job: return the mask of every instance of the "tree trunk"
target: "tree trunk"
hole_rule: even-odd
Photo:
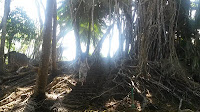
[[[109,43],[108,54],[107,58],[108,56],[109,60],[110,62],[111,54],[111,47],[112,35],[113,37],[112,33],[110,33],[109,38]],[[111,32],[113,32],[112,29]]]
[[[121,28],[121,24],[119,19],[118,18],[117,25],[119,32],[119,46],[118,53],[119,57],[121,57],[123,52],[123,42]]]
[[[13,37],[12,35],[10,39],[9,37],[9,41],[8,54],[8,64],[10,64],[10,51],[13,38]],[[4,61],[5,63],[5,58]]]
[[[0,23],[0,31],[2,28],[2,23]]]
[[[129,45],[130,41],[129,32],[127,30],[126,36],[126,40],[125,49],[124,56],[127,57],[129,53]]]
[[[1,39],[0,54],[0,72],[4,72],[4,48],[5,44],[6,30],[6,26],[7,20],[10,10],[10,4],[11,0],[5,0],[4,13],[4,17],[3,15],[1,26],[2,24],[2,32]]]
[[[53,32],[52,47],[52,71],[55,72],[57,68],[56,63],[57,58],[56,57],[56,37],[57,23],[57,7],[56,0],[55,1],[54,7],[53,22]]]
[[[41,62],[39,67],[37,79],[36,84],[35,92],[34,94],[37,99],[41,100],[45,98],[45,92],[47,81],[48,74],[49,60],[50,56],[49,58],[50,53],[51,41],[52,33],[51,35],[52,31],[52,20],[53,12],[53,8],[55,1],[56,0],[47,0],[46,13],[45,19],[45,23],[43,33],[43,40],[42,49]]]
[[[89,23],[88,36],[87,45],[86,54],[88,57],[89,53],[90,42],[91,36],[91,23],[92,21],[91,20],[92,16],[91,18],[92,9],[90,9],[89,14]]]
[[[82,54],[80,41],[79,30],[79,16],[78,18],[76,14],[76,18],[74,24],[74,31],[76,43],[76,55],[75,59],[78,59],[81,55]]]
[[[125,10],[126,24],[126,35],[125,39],[126,37],[125,51],[125,56],[127,57],[129,54],[129,50],[130,46],[129,48],[130,42],[131,37],[132,39],[132,22],[131,13],[128,12],[128,10]],[[131,9],[130,7],[129,9]]]

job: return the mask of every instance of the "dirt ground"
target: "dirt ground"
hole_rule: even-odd
[[[174,112],[186,109],[197,111],[199,106],[199,101],[200,101],[198,93],[199,89],[190,90],[190,87],[185,88],[188,84],[180,81],[183,81],[172,77],[165,80],[160,79],[160,83],[157,82],[158,78],[156,75],[151,78],[141,76],[136,79],[132,74],[135,74],[136,68],[134,67],[134,63],[128,62],[124,62],[126,66],[122,65],[118,66],[114,62],[111,67],[105,63],[97,64],[93,64],[93,65],[88,73],[86,81],[82,86],[80,82],[77,82],[77,75],[78,73],[75,66],[66,62],[62,62],[59,66],[59,72],[55,75],[50,75],[49,82],[47,86],[46,93],[47,98],[43,101],[36,104],[36,101],[30,96],[33,94],[37,73],[33,71],[26,69],[18,74],[14,73],[9,73],[6,77],[1,77],[0,96],[0,111],[5,112],[10,111],[15,112],[19,112],[23,111],[28,112],[32,111],[39,112],[62,112],[103,111],[123,111],[127,112],[140,111],[151,111]],[[200,87],[199,83],[191,82],[193,88],[198,88]],[[173,90],[169,84],[173,84],[174,90]],[[184,98],[180,98],[178,97],[185,94]],[[186,93],[181,94],[184,90]],[[130,75],[132,79],[129,78]]]

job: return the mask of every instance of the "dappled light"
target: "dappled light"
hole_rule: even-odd
[[[31,85],[27,87],[23,87],[13,88],[14,91],[10,93],[7,93],[0,102],[0,111],[18,111],[25,108],[30,105],[28,102],[32,102],[29,100],[31,100],[30,98],[34,91],[34,83],[31,84]],[[64,96],[72,91],[72,86],[75,86],[76,82],[69,76],[64,75],[63,77],[58,77],[54,79],[51,83],[47,85],[47,89],[46,96],[47,96],[46,100],[53,100],[62,99]],[[33,103],[34,101],[34,100],[32,101]],[[24,81],[23,83],[25,83]],[[30,107],[29,109],[31,109]],[[53,108],[53,105],[52,106]]]
[[[200,47],[200,0],[89,0],[21,0],[17,1],[13,0],[0,0],[0,111],[5,112],[102,112],[177,112],[196,112],[200,111]]]
[[[13,110],[13,108],[17,107],[15,106],[20,106],[25,105],[28,100],[33,92],[33,89],[29,87],[24,87],[26,88],[16,88],[16,90],[12,92],[7,94],[0,102],[0,111],[8,111]]]

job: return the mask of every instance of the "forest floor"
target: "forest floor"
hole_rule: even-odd
[[[9,111],[16,112],[28,112],[32,111],[39,112],[60,112],[105,111],[123,111],[128,112],[139,111],[144,110],[142,111],[174,112],[186,109],[197,111],[200,106],[199,102],[200,100],[200,84],[193,81],[185,82],[183,78],[178,78],[174,76],[171,76],[167,78],[161,76],[159,77],[155,75],[150,78],[148,77],[140,76],[136,78],[132,77],[132,74],[135,74],[136,68],[133,63],[129,61],[117,66],[114,62],[111,67],[107,63],[101,64],[94,64],[88,72],[87,78],[85,83],[81,86],[80,82],[76,82],[76,77],[78,73],[76,69],[73,65],[68,62],[63,62],[59,66],[61,72],[57,72],[59,73],[54,76],[50,75],[50,78],[48,82],[46,93],[47,98],[43,101],[36,104],[34,99],[30,96],[33,94],[34,90],[37,73],[28,69],[28,68],[18,74],[14,72],[12,73],[8,73],[6,77],[1,77],[0,84],[0,111],[5,112]]]

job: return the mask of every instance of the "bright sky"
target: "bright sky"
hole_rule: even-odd
[[[33,19],[36,19],[37,17],[37,9],[35,4],[35,0],[12,0],[11,5],[11,11],[15,9],[17,7],[21,7],[22,8],[27,12],[28,16],[29,16]],[[4,0],[0,0],[0,10],[1,8],[0,13],[1,18],[3,16]],[[42,0],[45,7],[45,1],[47,0]]]
[[[35,0],[13,0],[11,3],[11,11],[15,9],[16,7],[20,7],[24,9],[27,13],[27,15],[31,17],[32,19],[37,21],[38,19],[37,8],[35,4]],[[62,41],[62,45],[65,50],[63,52],[63,59],[66,60],[71,60],[75,58],[76,49],[75,48],[75,41],[74,32],[72,31],[66,35]],[[118,31],[116,25],[114,28],[112,43],[111,46],[111,57],[115,53],[118,48]],[[109,41],[108,37],[103,44],[102,50],[101,52],[104,57],[106,57],[108,53]],[[4,0],[0,0],[0,17],[4,16],[3,15]],[[16,49],[18,49],[20,48],[20,44],[19,42],[15,44]],[[41,14],[43,15],[42,18],[44,21],[44,13],[41,6]],[[42,4],[43,3],[45,7],[46,5],[46,0],[42,0]],[[86,47],[83,45],[81,45],[83,51],[85,51]],[[90,48],[91,50],[92,52],[94,48]],[[59,2],[59,1],[60,0],[56,1]]]
[[[74,32],[73,30],[71,31],[65,36],[63,40],[61,40],[62,42],[62,44],[65,49],[63,53],[63,58],[66,60],[73,60],[75,57],[76,50],[75,47],[75,39]],[[118,40],[118,31],[116,26],[115,25],[114,30],[116,32],[113,32],[113,36],[111,46],[111,58],[117,50],[118,48],[119,43]],[[107,37],[104,42],[102,48],[101,52],[104,57],[106,57],[108,55],[109,39],[108,37]],[[86,50],[86,46],[82,44],[81,47],[83,52],[87,51]],[[90,53],[92,53],[94,49],[95,48],[90,47]]]

